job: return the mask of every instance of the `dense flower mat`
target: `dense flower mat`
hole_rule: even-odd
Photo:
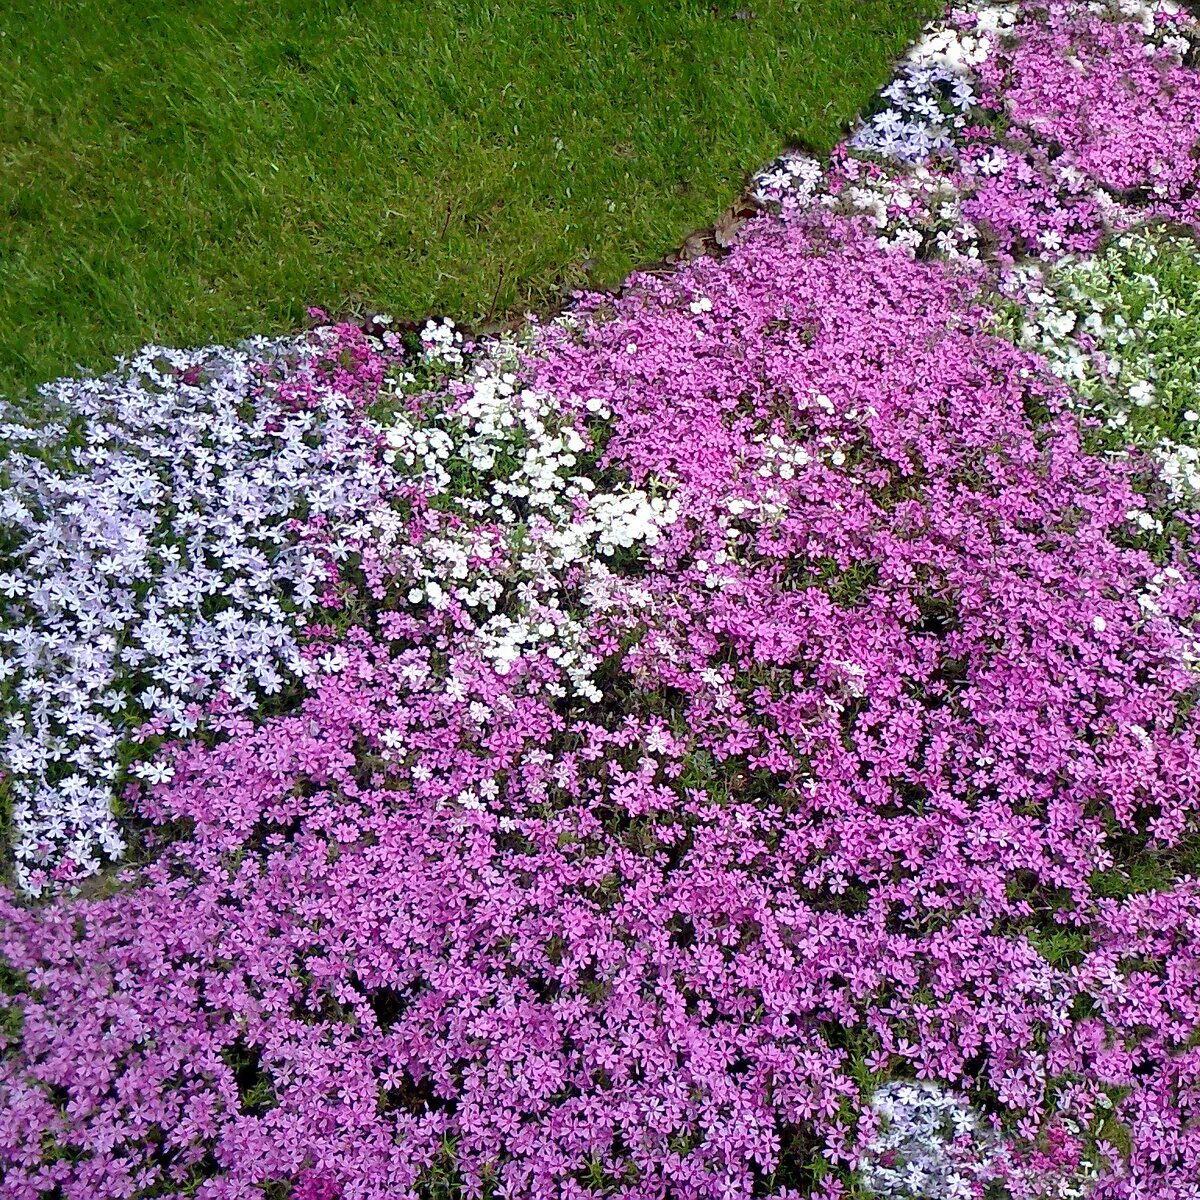
[[[1200,28],[1172,4],[1048,2],[955,11],[915,48],[873,112],[827,165],[789,154],[755,180],[763,208],[727,256],[632,279],[620,297],[584,296],[569,314],[502,343],[466,344],[448,321],[405,333],[385,320],[231,350],[144,351],[107,378],[53,384],[35,421],[6,413],[0,501],[0,675],[13,889],[1,895],[5,1055],[0,1072],[0,1197],[796,1197],[1200,1197],[1200,709],[1200,460],[1200,257],[1189,231],[1200,219]]]

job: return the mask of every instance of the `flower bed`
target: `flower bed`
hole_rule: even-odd
[[[607,1196],[1200,1197],[1200,971],[1197,489],[1193,462],[1196,249],[1180,231],[1197,219],[1197,26],[1174,6],[1053,2],[951,13],[911,54],[881,103],[829,165],[789,155],[755,180],[764,207],[725,257],[631,279],[621,296],[582,296],[569,314],[501,343],[469,344],[446,322],[404,337],[384,321],[239,352],[143,358],[105,382],[58,386],[68,446],[13,427],[6,469],[7,705],[19,892],[2,898],[8,999],[0,1196]],[[130,833],[137,861],[96,872]],[[87,586],[63,604],[74,562]]]

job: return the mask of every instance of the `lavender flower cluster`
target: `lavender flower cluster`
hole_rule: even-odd
[[[114,806],[117,788],[129,776],[160,783],[170,772],[147,761],[136,740],[195,733],[203,704],[219,692],[248,709],[282,692],[297,676],[302,661],[298,639],[322,588],[323,564],[293,533],[298,519],[337,521],[376,502],[384,475],[350,397],[320,380],[320,343],[258,341],[241,348],[182,352],[149,346],[106,378],[58,382],[42,390],[50,422],[29,425],[9,411],[3,424],[0,505],[0,719],[3,723],[4,788],[11,795],[16,882],[36,894],[50,879],[79,880],[124,851]]]
[[[988,4],[964,14],[952,13],[949,22],[929,27],[900,64],[896,76],[880,93],[882,109],[861,123],[849,140],[850,148],[901,164],[915,165],[935,156],[955,153],[968,122],[967,114],[981,103],[971,69],[986,61],[996,39],[1014,27],[1018,13],[1011,6]],[[969,31],[955,27],[955,18],[971,27]]]
[[[932,1082],[903,1082],[883,1084],[872,1099],[872,1111],[880,1118],[881,1128],[869,1148],[861,1182],[872,1193],[904,1200],[973,1200],[990,1180],[999,1178],[996,1162],[998,1152],[996,1135],[961,1096],[955,1096]]]

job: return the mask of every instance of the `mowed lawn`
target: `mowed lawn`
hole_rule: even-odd
[[[147,340],[188,345],[295,328],[310,304],[345,313],[386,310],[404,318],[447,313],[467,323],[555,303],[570,288],[617,283],[631,267],[664,254],[698,226],[710,223],[741,189],[747,172],[790,142],[826,150],[889,74],[890,63],[939,6],[924,0],[748,0],[720,3],[583,0],[551,2],[280,0],[23,0],[0,14],[0,392],[16,396],[44,380],[131,350]]]

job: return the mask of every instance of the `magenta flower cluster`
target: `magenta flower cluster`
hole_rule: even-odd
[[[1137,518],[1156,502],[1142,461],[1094,454],[1063,385],[1040,358],[994,333],[995,266],[1145,215],[1195,219],[1198,82],[1176,12],[1060,1],[1023,6],[970,65],[976,113],[944,178],[959,182],[991,148],[958,212],[978,233],[976,257],[886,235],[912,204],[861,197],[895,167],[841,154],[835,203],[812,201],[752,220],[728,256],[629,281],[621,296],[582,296],[567,320],[536,326],[506,375],[487,368],[429,392],[398,340],[343,328],[323,369],[367,419],[404,412],[375,452],[428,467],[399,483],[385,525],[299,531],[322,555],[322,610],[303,632],[305,694],[292,712],[255,716],[218,696],[197,735],[165,744],[161,780],[130,792],[145,859],[87,893],[43,902],[0,896],[8,1011],[0,1076],[0,1197],[387,1200],[400,1196],[701,1198],[902,1195],[1196,1199],[1200,1194],[1200,884],[1185,871],[1200,811],[1200,522],[1181,511],[1171,539],[1148,540]],[[471,442],[474,465],[512,460],[494,496],[455,459],[456,413],[470,410],[495,433]],[[937,1162],[899,1122],[951,1123],[952,1153]],[[481,613],[524,631],[496,654]],[[630,499],[639,535],[608,536],[618,506]],[[576,526],[606,548],[603,572],[585,561]],[[410,563],[454,562],[435,592]],[[519,453],[502,436],[515,410],[528,421]],[[438,437],[413,432],[435,410]]]

